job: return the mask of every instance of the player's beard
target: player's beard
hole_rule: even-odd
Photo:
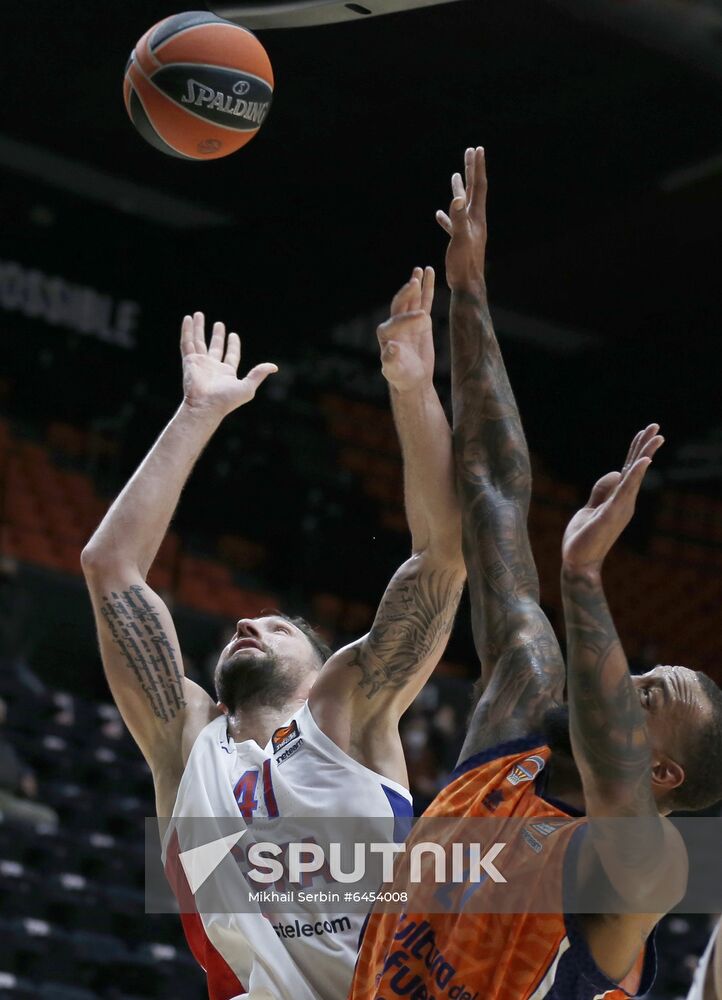
[[[544,739],[554,755],[566,757],[573,761],[573,756],[570,732],[570,719],[568,703],[550,707],[543,715],[541,728]]]
[[[227,706],[230,712],[262,706],[280,710],[287,706],[299,683],[298,671],[291,669],[284,669],[278,657],[271,653],[258,654],[249,650],[240,650],[225,658],[219,665],[216,672],[216,684],[218,700]]]

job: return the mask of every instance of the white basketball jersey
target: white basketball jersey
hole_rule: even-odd
[[[211,721],[197,737],[182,776],[172,818],[207,817],[257,818],[268,817],[388,817],[413,815],[409,790],[356,762],[318,728],[307,703],[283,726],[278,728],[264,750],[254,740],[235,743],[228,737],[226,716]],[[191,948],[208,973],[211,997],[250,1000],[342,1000],[348,994],[365,916],[358,913],[319,914],[315,912],[303,913],[263,915],[261,902],[256,912],[229,912],[194,915],[198,936],[205,935],[208,941],[191,940],[196,930],[189,931],[190,918],[182,917]],[[168,872],[169,855],[180,850],[172,822],[163,840],[163,860]],[[228,986],[231,970],[239,984],[237,994]]]
[[[687,1000],[704,1000],[704,989],[706,976],[713,953],[715,944],[719,936],[719,922],[712,934],[705,950],[699,961],[695,973],[693,983],[687,996]]]

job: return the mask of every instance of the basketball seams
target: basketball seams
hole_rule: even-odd
[[[182,28],[164,40],[153,49],[148,45],[149,50],[153,53],[160,52],[166,46],[188,32],[197,30],[200,27],[216,27],[222,30],[229,28],[239,30],[245,34],[255,39],[257,38],[252,32],[240,25],[233,24],[229,22],[225,24],[210,21]]]
[[[196,159],[188,155],[167,140],[165,136],[159,133],[155,123],[146,105],[138,88],[133,86],[132,80],[129,80],[130,86],[140,103],[148,121],[159,140],[170,148],[180,157],[192,162]],[[140,67],[136,64],[143,77],[150,82]],[[160,94],[162,92],[155,88]]]
[[[154,64],[158,68],[161,64],[156,58],[150,46],[150,37],[152,33],[159,25],[154,25],[145,32],[143,36],[139,39],[134,51],[136,54],[135,62],[142,66],[142,60],[147,59],[152,65]]]

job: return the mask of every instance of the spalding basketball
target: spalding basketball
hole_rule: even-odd
[[[161,151],[180,158],[198,160],[221,158],[239,149],[253,138],[268,114],[273,94],[273,72],[267,53],[256,37],[250,31],[207,12],[189,12],[166,18],[149,29],[139,40],[128,61],[124,81],[124,100],[131,120],[144,139]]]

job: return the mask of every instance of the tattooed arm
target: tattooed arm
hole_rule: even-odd
[[[309,704],[320,727],[340,748],[365,765],[402,784],[407,784],[406,768],[398,732],[398,720],[422,688],[441,657],[449,637],[464,584],[463,569],[425,549],[412,555],[396,572],[383,596],[370,632],[361,639],[335,653],[326,664],[310,695]]]
[[[586,812],[591,821],[583,852],[582,867],[588,871],[598,862],[625,909],[645,911],[585,919],[585,934],[597,964],[616,980],[627,974],[657,920],[683,896],[686,876],[686,855],[674,830],[661,818],[652,787],[652,753],[639,691],[634,683],[608,607],[601,579],[602,566],[608,552],[631,519],[639,487],[656,450],[663,443],[655,424],[636,435],[621,473],[612,472],[598,481],[587,504],[570,522],[563,541],[562,592],[567,633],[570,730],[574,761],[581,777]]]
[[[437,220],[450,237],[446,263],[447,279],[452,292],[451,313],[453,426],[458,493],[461,501],[463,549],[468,575],[474,640],[481,667],[481,688],[483,696],[475,709],[461,758],[507,740],[527,735],[537,727],[545,708],[561,700],[564,683],[564,666],[557,640],[539,604],[539,584],[526,525],[531,494],[531,472],[529,455],[516,402],[506,372],[489,311],[484,273],[487,232],[486,213],[486,173],[484,149],[467,149],[465,161],[466,183],[458,173],[452,177],[453,198],[449,213],[437,212]]]
[[[383,373],[389,383],[392,406],[403,453],[406,511],[412,538],[412,556],[396,573],[384,595],[369,635],[336,654],[326,665],[309,701],[320,726],[345,751],[377,771],[404,783],[406,774],[398,732],[398,719],[421,689],[441,657],[451,631],[465,577],[460,541],[460,519],[454,484],[451,432],[433,383],[434,354],[430,312],[433,295],[434,273],[417,269],[393,300],[390,319],[378,328]]]
[[[236,334],[230,334],[226,348],[223,324],[215,324],[210,344],[206,349],[203,314],[184,318],[181,338],[184,378],[184,402],[107,514],[83,552],[82,563],[94,610],[103,665],[114,698],[125,721],[153,771],[159,798],[172,796],[172,777],[182,770],[184,751],[216,710],[208,694],[184,677],[177,636],[167,607],[146,583],[146,576],[166,532],[183,487],[198,457],[226,414],[253,398],[257,387],[275,366],[258,366],[242,381],[235,376],[240,359],[240,343]]]
[[[588,815],[658,815],[651,784],[651,756],[644,715],[622,646],[619,641],[603,589],[601,575],[604,559],[631,519],[641,482],[656,450],[663,444],[656,425],[651,425],[635,437],[621,473],[609,473],[595,484],[588,504],[576,514],[568,526],[563,540],[562,589],[568,648],[568,688],[571,736],[575,762],[582,779]]]

